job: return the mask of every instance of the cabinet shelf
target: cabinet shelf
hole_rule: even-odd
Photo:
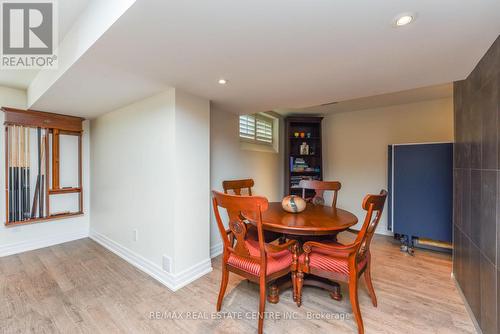
[[[310,154],[306,155],[302,154],[290,154],[289,156],[296,158],[309,157],[319,157],[319,155],[315,154]]]
[[[304,137],[305,138],[297,137],[289,137],[289,139],[298,140],[318,140],[322,138],[319,137],[308,137],[310,138]]]
[[[81,192],[81,188],[77,187],[73,188],[73,187],[69,188],[51,189],[49,191],[49,195],[65,194],[72,193],[79,193]]]
[[[5,225],[8,227],[23,225],[42,222],[55,220],[60,219],[69,218],[79,216],[81,216],[85,213],[81,212],[68,212],[70,213],[56,214],[50,215],[46,217],[36,218],[32,218],[24,220],[12,222],[9,222]]]
[[[289,172],[293,175],[312,175],[319,174],[322,172],[320,171],[291,171],[293,172]]]

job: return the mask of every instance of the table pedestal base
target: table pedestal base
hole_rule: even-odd
[[[329,292],[331,298],[337,301],[341,301],[342,299],[341,288],[339,283],[326,279],[312,275],[308,275],[303,281],[303,286],[312,286],[320,288]],[[267,299],[269,303],[276,304],[279,302],[279,296],[280,292],[293,286],[290,276],[285,276],[275,281],[270,285]]]

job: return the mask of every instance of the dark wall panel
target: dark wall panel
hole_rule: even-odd
[[[454,159],[454,229],[454,257],[453,272],[478,323],[484,334],[499,333],[500,295],[500,135],[500,36],[484,56],[469,76],[465,80],[454,83],[455,136]]]

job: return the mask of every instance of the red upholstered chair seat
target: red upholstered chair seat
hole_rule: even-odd
[[[337,251],[330,250],[323,248],[313,248],[309,256],[309,267],[325,271],[335,272],[345,276],[349,276],[348,262],[347,258],[342,258],[341,252]],[[360,271],[365,267],[369,260],[370,255],[368,251],[364,259],[358,262],[358,271]],[[299,258],[299,263],[303,264],[305,259],[305,254],[302,254]],[[333,246],[344,246],[339,243],[333,242],[326,243]],[[336,258],[332,256],[337,255]]]
[[[278,252],[267,252],[267,275],[277,272],[291,266],[293,256],[289,250],[286,249]],[[249,259],[241,257],[231,253],[228,260],[228,264],[232,266],[252,274],[258,276],[260,272],[260,264]],[[245,241],[251,256],[260,257],[259,241],[249,238]]]

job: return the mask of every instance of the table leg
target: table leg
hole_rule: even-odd
[[[331,298],[337,301],[341,301],[343,297],[341,290],[340,284],[336,282],[328,280],[313,276],[309,276],[303,280],[303,286],[312,286],[320,288],[329,292]],[[275,304],[279,303],[279,294],[284,290],[291,287],[292,283],[289,277],[285,275],[285,277],[275,281],[270,284],[268,291],[268,295],[267,299],[269,303]]]
[[[312,286],[320,288],[325,290],[329,292],[332,299],[338,301],[342,300],[343,297],[341,293],[341,288],[339,284],[339,283],[318,277],[314,276],[309,276],[305,279],[304,280],[303,285],[306,286]]]
[[[268,295],[267,299],[269,303],[276,304],[279,302],[279,296],[280,292],[289,288],[292,286],[292,283],[290,275],[289,275],[282,277],[272,282],[271,283],[268,290]]]

